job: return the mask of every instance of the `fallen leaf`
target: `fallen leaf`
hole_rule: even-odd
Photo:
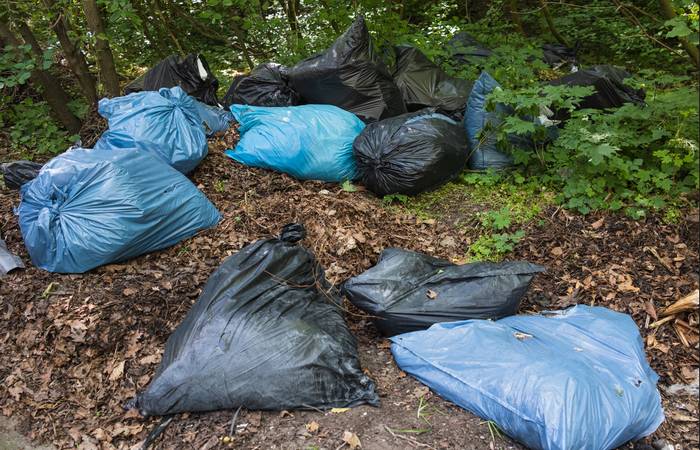
[[[438,294],[435,291],[431,290],[427,290],[426,295],[429,299],[436,299]]]
[[[602,218],[591,224],[591,226],[593,229],[597,229],[601,227],[604,223],[604,218]]]
[[[293,417],[293,414],[286,410],[282,410],[279,415],[280,419],[281,418],[287,417],[285,416]]]
[[[134,295],[139,291],[135,288],[129,287],[130,288],[125,288],[123,291],[123,295],[126,296],[130,296]]]
[[[318,431],[319,429],[319,424],[315,421],[311,421],[311,422],[306,424],[306,428],[310,433],[314,433]]]
[[[563,253],[563,249],[560,247],[555,247],[550,250],[551,254],[557,257],[562,255]]]
[[[333,408],[329,411],[332,413],[342,413],[346,412],[350,410],[350,408]]]
[[[429,388],[425,386],[419,386],[414,389],[414,395],[416,398],[420,398],[426,396],[429,392]]]
[[[343,437],[343,441],[349,446],[351,450],[353,450],[359,447],[362,447],[359,437],[356,434],[349,431],[344,431]]]
[[[124,371],[125,361],[122,361],[116,365],[113,369],[109,377],[110,382],[111,381],[115,381],[119,379],[123,376]]]
[[[645,310],[654,321],[658,320],[658,317],[653,303],[651,300],[647,300],[644,304],[645,308]]]
[[[160,355],[158,354],[148,356],[144,357],[139,360],[139,363],[145,365],[158,363],[160,360]]]

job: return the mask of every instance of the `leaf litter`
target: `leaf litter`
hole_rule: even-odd
[[[250,242],[275,234],[285,223],[304,222],[309,234],[303,244],[315,252],[331,281],[338,283],[371,267],[384,247],[396,246],[462,261],[479,230],[466,231],[448,220],[418,218],[402,207],[389,207],[362,189],[341,189],[336,185],[311,181],[302,182],[283,175],[235,164],[221,153],[238,139],[234,131],[211,144],[210,154],[191,177],[219,209],[225,219],[218,226],[166,250],[78,275],[51,274],[32,267],[6,275],[0,282],[0,412],[17,423],[17,430],[36,442],[48,442],[59,448],[130,448],[142,441],[160,419],[144,419],[122,406],[149,383],[160,360],[165,341],[196,300],[206,279],[224,258]],[[660,439],[697,445],[698,406],[692,390],[665,387],[691,384],[698,369],[698,308],[684,309],[659,326],[650,327],[668,307],[698,288],[698,221],[688,220],[672,226],[653,216],[638,222],[617,215],[573,216],[552,207],[526,226],[526,237],[517,244],[509,259],[526,259],[547,266],[548,271],[536,278],[520,310],[524,313],[567,307],[576,302],[606,306],[632,315],[640,327],[651,364],[659,374],[668,419],[647,442]],[[375,379],[382,399],[382,408],[358,407],[338,415],[308,410],[280,418],[279,413],[242,411],[234,443],[236,448],[280,446],[361,447],[360,438],[370,447],[373,438],[406,445],[385,430],[422,429],[425,424],[416,417],[416,392],[428,393],[393,364],[387,344],[379,338],[370,321],[346,302],[348,324],[357,337],[362,363]],[[179,415],[156,443],[156,448],[219,448],[231,422],[231,411]],[[489,447],[489,431],[481,420],[433,395],[428,400],[449,413],[420,436],[421,444],[443,448],[473,441]],[[0,191],[0,231],[10,250],[29,261],[12,208],[19,200],[15,192]],[[520,448],[505,437],[497,445]],[[296,434],[301,427],[309,436]]]

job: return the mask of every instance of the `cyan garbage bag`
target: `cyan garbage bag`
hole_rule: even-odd
[[[239,125],[240,140],[234,149],[225,151],[227,155],[240,163],[255,167],[271,169],[289,174],[298,179],[311,179],[332,182],[339,182],[356,179],[356,166],[353,154],[353,141],[363,129],[365,125],[357,116],[336,106],[328,105],[307,105],[288,107],[262,107],[246,105],[233,105],[230,109]]]

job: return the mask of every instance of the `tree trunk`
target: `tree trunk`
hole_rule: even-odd
[[[95,45],[96,55],[102,83],[108,96],[115,97],[120,95],[119,79],[117,74],[113,56],[109,43],[105,35],[105,29],[102,18],[101,13],[95,0],[82,0],[83,7],[85,14],[88,27],[95,37]]]
[[[567,47],[570,47],[566,40],[557,30],[554,25],[550,12],[547,5],[546,0],[540,0],[541,8],[544,17],[547,23],[549,29],[552,34],[558,42]]]
[[[36,68],[32,70],[30,80],[34,86],[40,88],[41,95],[49,105],[56,117],[67,130],[72,133],[77,133],[81,127],[81,121],[72,113],[68,107],[68,103],[70,99],[57,80],[49,73],[41,69],[43,60],[43,52],[40,47],[33,34],[26,24],[23,21],[20,26],[20,31],[23,36],[26,43],[31,46],[36,62]],[[22,44],[5,22],[0,21],[0,35],[4,42],[15,46],[23,45]]]
[[[69,24],[63,12],[59,10],[57,18],[52,19],[53,23],[52,27],[58,38],[69,66],[78,81],[82,92],[86,99],[92,104],[96,104],[98,100],[95,80],[89,69],[87,62],[83,53],[71,40],[69,36]],[[44,0],[44,3],[50,12],[54,12],[55,0]]]
[[[678,37],[679,40],[692,62],[696,67],[700,68],[700,53],[697,46],[696,46],[685,37]],[[660,4],[663,15],[668,20],[675,18],[676,14],[670,0],[660,0]]]
[[[517,7],[517,0],[507,0],[506,7],[508,11],[509,16],[511,20],[515,26],[517,31],[524,36],[527,36]]]
[[[297,46],[301,43],[302,39],[302,35],[300,30],[297,16],[297,12],[300,6],[298,0],[279,0],[280,3],[287,17],[287,20],[290,27],[292,34],[295,38]]]

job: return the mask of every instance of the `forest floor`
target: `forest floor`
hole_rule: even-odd
[[[167,337],[196,300],[207,277],[226,257],[250,242],[277,234],[284,224],[301,221],[307,228],[307,238],[301,242],[316,254],[331,281],[339,282],[372,266],[381,250],[394,245],[464,262],[469,247],[482,233],[474,224],[477,213],[487,207],[470,197],[469,186],[451,184],[430,197],[419,213],[405,205],[389,206],[366,191],[346,192],[337,185],[298,181],[284,175],[241,166],[221,154],[226,145],[220,140],[211,143],[210,154],[191,177],[225,217],[219,225],[169,249],[76,275],[51,274],[31,266],[12,208],[20,201],[17,192],[0,189],[0,232],[10,248],[29,266],[0,279],[0,413],[15,424],[14,429],[34,442],[62,448],[136,448],[159,420],[142,418],[134,411],[125,411],[122,406],[148,384],[159,363]],[[692,209],[673,226],[654,216],[638,221],[609,213],[581,216],[547,205],[521,228],[527,233],[507,259],[525,259],[546,266],[549,270],[536,278],[520,309],[522,313],[561,308],[577,303],[597,304],[631,314],[641,329],[650,363],[657,372],[667,419],[646,444],[662,439],[686,449],[698,448],[698,397],[667,390],[670,385],[698,383],[698,312],[686,313],[657,327],[650,326],[657,318],[657,311],[698,288],[698,209]],[[178,415],[156,442],[155,448],[338,449],[351,447],[342,440],[345,432],[355,433],[365,450],[404,448],[521,448],[477,417],[436,396],[393,364],[388,341],[379,336],[369,321],[352,312],[345,317],[358,342],[362,365],[376,382],[381,398],[380,408],[362,406],[338,413],[309,411],[269,412],[240,411],[232,441],[228,440],[233,411]]]

